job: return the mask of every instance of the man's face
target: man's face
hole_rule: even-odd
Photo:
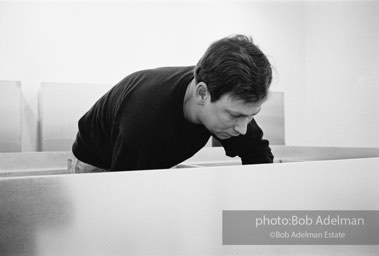
[[[247,130],[247,125],[260,110],[263,102],[257,103],[246,103],[242,100],[232,98],[229,94],[225,94],[218,100],[214,102],[210,102],[210,97],[208,97],[204,103],[202,114],[202,124],[213,134],[218,138],[222,140],[227,139],[233,136],[237,136],[241,134],[245,134]]]

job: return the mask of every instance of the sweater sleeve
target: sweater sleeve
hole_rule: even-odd
[[[274,157],[269,146],[269,141],[263,138],[263,133],[261,129],[253,119],[248,125],[246,134],[220,141],[224,148],[227,156],[233,157],[238,156],[242,159],[242,164],[254,164],[269,163],[273,163]]]

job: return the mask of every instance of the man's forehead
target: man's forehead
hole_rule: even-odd
[[[235,114],[246,116],[254,116],[260,112],[261,111],[261,107],[259,106],[255,106],[253,107],[242,107],[244,108],[239,107],[235,107],[227,108],[229,111],[234,113]]]

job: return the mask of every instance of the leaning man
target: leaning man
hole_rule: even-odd
[[[271,65],[263,52],[253,43],[252,39],[243,35],[236,35],[221,39],[211,44],[196,66],[180,67],[164,67],[136,72],[127,76],[100,98],[78,122],[78,133],[72,148],[75,158],[72,170],[77,173],[86,172],[139,170],[171,168],[189,158],[205,146],[211,136],[217,139],[225,149],[226,155],[232,157],[239,156],[244,164],[273,163],[273,157],[268,141],[263,138],[263,132],[253,118],[258,114],[268,97],[272,76]]]

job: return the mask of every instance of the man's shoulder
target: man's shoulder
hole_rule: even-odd
[[[182,75],[193,71],[194,67],[195,66],[168,66],[164,67],[160,67],[140,70],[133,73],[129,76],[154,76],[158,77],[160,76],[165,77],[169,76]]]
[[[173,72],[183,72],[191,70],[193,70],[194,66],[161,66],[163,67],[159,67],[147,69],[141,70],[140,72],[158,73],[163,73],[168,72],[172,73]]]
[[[133,91],[125,97],[122,97],[123,102],[122,109],[123,117],[130,119],[130,115],[137,115],[140,123],[169,123],[177,121],[177,116],[182,113],[182,108],[184,95],[189,82],[190,82],[192,75],[188,74],[193,71],[193,67],[189,66],[187,67],[163,67],[138,71],[132,79],[128,83],[128,85],[133,87]]]

